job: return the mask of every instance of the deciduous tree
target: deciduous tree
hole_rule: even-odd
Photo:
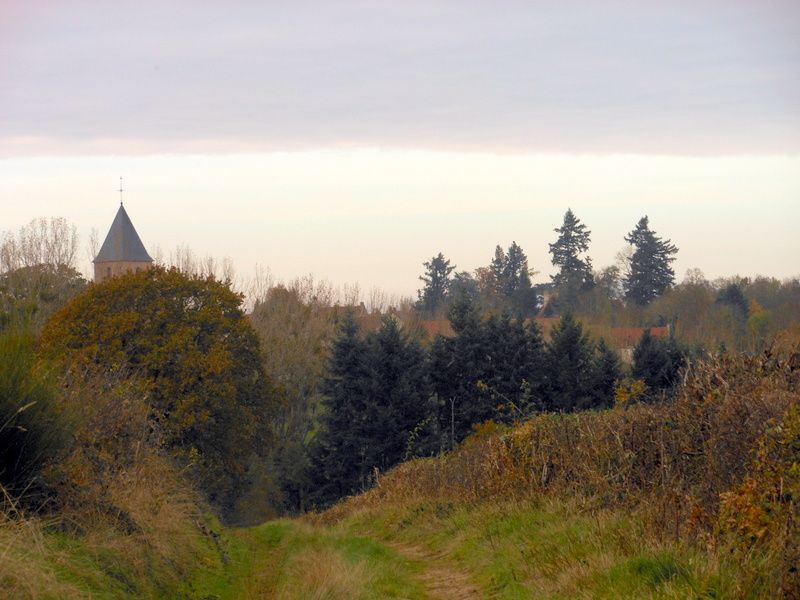
[[[201,488],[224,515],[230,516],[237,497],[249,486],[247,468],[253,455],[262,454],[269,439],[268,421],[277,395],[264,374],[256,334],[241,309],[243,298],[212,277],[187,276],[174,269],[156,268],[139,273],[118,277],[88,288],[50,318],[44,327],[41,344],[45,354],[91,370],[122,370],[143,381],[149,394],[153,421],[163,430],[165,443],[175,457],[189,466]]]

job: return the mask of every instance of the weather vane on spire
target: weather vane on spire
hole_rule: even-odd
[[[120,206],[124,205],[123,204],[123,200],[122,196],[124,189],[123,191],[122,182],[122,176],[120,176],[120,186],[119,190],[120,196]]]

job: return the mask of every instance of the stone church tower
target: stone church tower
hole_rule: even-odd
[[[152,267],[153,263],[121,202],[120,206],[109,231],[94,261],[94,281],[99,283],[107,279],[121,274],[141,271]]]

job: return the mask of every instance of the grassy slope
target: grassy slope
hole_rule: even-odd
[[[448,596],[447,583],[433,587],[425,573],[441,579],[442,568],[462,574],[480,591],[475,597],[505,599],[538,598],[718,598],[735,596],[735,576],[730,565],[719,567],[703,553],[671,543],[657,543],[644,534],[644,528],[635,514],[581,509],[565,501],[545,500],[534,502],[435,503],[422,501],[412,505],[388,505],[356,510],[331,525],[300,520],[278,520],[251,529],[217,530],[218,537],[187,534],[185,551],[195,556],[193,567],[178,572],[162,561],[153,561],[144,548],[127,547],[124,539],[81,539],[54,532],[20,532],[29,542],[6,545],[5,565],[16,563],[21,584],[12,587],[8,579],[0,579],[0,588],[19,598],[152,598],[222,600],[268,598],[305,600],[309,599],[466,598],[455,589]],[[8,543],[9,528],[4,528],[0,540]]]
[[[481,590],[481,597],[504,599],[541,598],[705,598],[726,597],[728,586],[725,571],[697,552],[677,545],[646,542],[641,522],[634,515],[608,511],[583,511],[563,501],[483,503],[473,505],[445,503],[420,503],[415,506],[399,506],[359,512],[345,518],[343,525],[354,531],[367,532],[386,542],[425,548],[434,558],[447,560],[469,574]]]

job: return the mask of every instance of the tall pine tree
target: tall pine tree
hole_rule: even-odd
[[[321,505],[325,505],[343,496],[357,492],[363,487],[367,473],[365,463],[368,441],[365,431],[369,400],[365,384],[367,373],[367,346],[360,337],[359,327],[352,314],[347,312],[332,346],[327,372],[321,386],[325,411],[321,417],[321,426],[312,449],[312,468],[311,479],[315,486],[312,500]]]
[[[644,306],[663,293],[665,289],[674,283],[675,275],[671,265],[679,249],[668,240],[663,240],[650,230],[648,217],[644,216],[638,223],[634,230],[625,237],[626,241],[634,247],[634,251],[630,261],[629,272],[623,281],[626,298]]]
[[[435,416],[429,409],[429,392],[424,353],[419,344],[402,331],[394,317],[388,316],[383,318],[379,329],[366,337],[367,350],[365,387],[369,401],[366,409],[365,422],[366,451],[365,466],[371,474],[375,470],[383,472],[403,460],[406,455],[424,454],[428,447],[426,437]]]
[[[449,448],[468,434],[473,424],[489,418],[492,409],[490,393],[483,383],[486,377],[486,345],[484,328],[477,308],[472,298],[467,294],[461,294],[453,303],[449,312],[449,318],[456,336],[448,338],[439,335],[430,348],[430,378],[433,391],[440,401],[439,426],[445,437],[443,448]]]
[[[556,286],[572,285],[584,285],[592,281],[591,261],[589,257],[581,258],[581,254],[588,251],[591,233],[569,208],[565,214],[562,226],[553,230],[560,235],[555,243],[549,245],[553,265],[559,268],[559,272],[551,278]]]
[[[417,309],[428,316],[434,316],[439,309],[444,305],[451,283],[450,274],[455,270],[455,266],[451,266],[450,261],[440,252],[429,261],[422,263],[426,270],[419,279],[424,282],[424,287],[418,293]]]
[[[358,325],[348,313],[333,344],[328,371],[322,385],[326,410],[321,419],[321,426],[312,455],[312,479],[316,485],[314,499],[320,507],[344,496],[362,491],[372,484],[375,471],[385,471],[408,456],[429,452],[432,445],[428,438],[436,422],[436,415],[430,404],[424,353],[418,344],[407,337],[399,328],[397,321],[391,317],[384,318],[378,331],[369,333],[363,341],[360,337]]]
[[[569,412],[579,408],[587,408],[593,405],[594,393],[594,345],[580,323],[574,319],[571,313],[567,312],[562,317],[557,325],[553,328],[547,348],[548,374],[548,409],[560,412]]]

